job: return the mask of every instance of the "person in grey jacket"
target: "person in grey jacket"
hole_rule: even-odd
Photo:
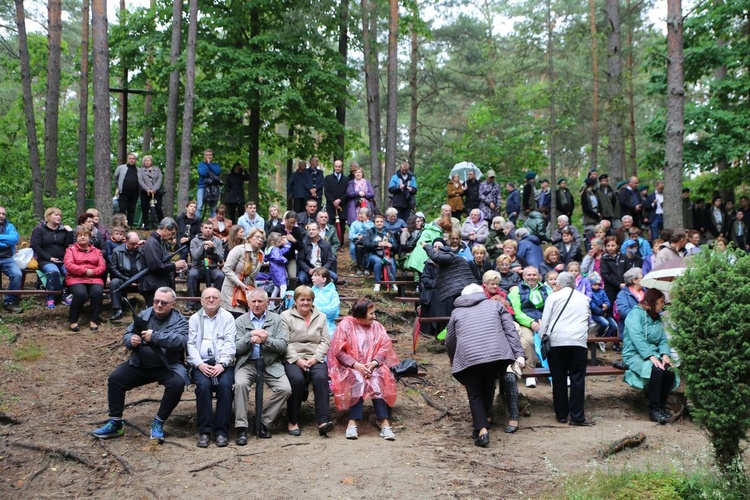
[[[191,370],[191,380],[195,385],[197,420],[199,436],[197,446],[201,448],[208,447],[212,431],[215,435],[217,447],[224,447],[228,445],[228,430],[233,398],[234,369],[233,365],[236,348],[235,342],[236,330],[234,317],[227,311],[221,308],[220,290],[208,286],[201,296],[202,308],[189,318],[189,333],[187,345],[187,360]],[[216,392],[216,412],[214,416],[212,405],[212,392]]]
[[[590,315],[590,304],[586,295],[576,290],[575,274],[567,272],[563,272],[558,275],[557,285],[561,288],[546,298],[541,323],[540,336],[549,335],[551,348],[548,359],[553,388],[553,405],[558,422],[578,426],[595,426],[595,422],[586,419],[584,414],[585,380],[587,361],[587,343]],[[570,395],[568,395],[568,377],[570,381]]]
[[[141,199],[142,219],[141,229],[149,229],[149,213],[152,201],[153,201],[157,217],[156,224],[164,218],[162,207],[162,195],[160,192],[162,185],[162,173],[160,169],[153,165],[153,157],[149,155],[143,157],[142,164],[142,168],[138,168],[138,182],[141,189],[140,195]]]
[[[264,368],[263,373],[263,381],[272,392],[270,399],[264,403],[262,411],[262,421],[257,437],[265,439],[273,437],[268,429],[280,410],[291,394],[291,386],[282,363],[285,357],[289,340],[289,334],[280,316],[267,310],[269,299],[264,289],[255,287],[247,295],[249,311],[236,319],[236,352],[234,404],[235,410],[235,426],[237,431],[236,444],[242,446],[247,444],[247,431],[248,423],[247,414],[249,389],[256,382],[257,370],[256,360],[261,356]]]
[[[514,368],[519,371],[525,364],[524,351],[522,347],[511,316],[501,302],[488,299],[480,285],[472,284],[465,287],[457,299],[447,327],[447,334],[445,343],[451,363],[453,376],[466,387],[473,422],[475,446],[485,447],[489,444],[488,417],[491,413],[496,381],[498,374],[504,374],[511,363],[518,364]]]
[[[202,223],[200,234],[191,240],[190,249],[193,265],[188,274],[187,280],[188,296],[197,298],[201,282],[210,282],[211,286],[220,290],[223,286],[224,276],[220,266],[223,266],[224,254],[222,240],[214,235],[213,231],[214,227],[213,223],[207,220]],[[195,304],[189,302],[184,309],[187,314],[195,311]]]
[[[126,392],[137,387],[158,382],[164,387],[164,393],[159,408],[151,425],[151,439],[162,442],[164,438],[163,425],[179,402],[185,387],[189,382],[184,353],[188,338],[188,323],[184,316],[174,309],[176,294],[170,287],[160,287],[154,294],[153,305],[139,314],[140,320],[145,323],[145,330],[136,331],[135,323],[131,323],[124,333],[123,343],[130,353],[129,360],[118,366],[110,375],[108,381],[108,395],[109,419],[104,426],[91,432],[94,436],[101,439],[117,438],[123,435],[123,415]]]

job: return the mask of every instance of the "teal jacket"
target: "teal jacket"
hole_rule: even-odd
[[[641,306],[635,306],[626,317],[623,340],[624,340],[622,353],[623,361],[628,367],[628,371],[624,375],[625,382],[636,389],[643,389],[647,387],[653,365],[649,358],[655,356],[660,359],[665,354],[670,355],[670,350],[661,319],[653,320]],[[676,377],[674,388],[679,385],[679,377]]]

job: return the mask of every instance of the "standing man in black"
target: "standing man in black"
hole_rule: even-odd
[[[476,179],[476,173],[472,170],[467,171],[467,178],[464,189],[465,199],[464,208],[467,214],[471,212],[472,209],[479,208],[480,203],[479,192],[480,181]]]
[[[338,234],[339,240],[343,240],[343,233],[346,222],[346,210],[348,178],[343,175],[343,162],[337,159],[334,163],[334,172],[324,178],[324,191],[326,199],[326,211],[328,214],[329,221],[334,222],[338,213],[341,226],[342,234]]]
[[[558,188],[556,191],[556,204],[559,214],[565,215],[570,219],[572,219],[572,214],[575,205],[574,200],[570,191],[567,187],[566,179],[561,177],[558,181]]]
[[[619,206],[617,200],[617,194],[609,184],[609,178],[607,174],[602,174],[599,178],[599,186],[594,190],[598,199],[601,211],[602,219],[607,220],[611,223],[616,219],[620,219],[619,210]]]
[[[314,199],[317,203],[318,208],[322,206],[324,183],[324,174],[323,170],[319,168],[320,164],[319,158],[316,156],[310,157],[309,165],[304,175],[304,187],[306,191],[306,200]]]
[[[530,212],[537,209],[536,188],[536,172],[530,171],[525,174],[524,184],[522,191],[521,212],[519,216],[520,220],[525,221],[529,216]]]
[[[114,172],[114,177],[117,187],[117,191],[119,208],[119,212],[126,215],[128,222],[131,226],[135,224],[135,208],[140,195],[140,189],[138,181],[138,168],[136,164],[136,155],[133,153],[129,153],[125,164],[119,165]]]
[[[187,266],[186,261],[181,259],[175,262],[163,262],[168,254],[166,243],[173,240],[177,231],[177,225],[174,219],[167,217],[160,222],[157,230],[152,233],[144,245],[143,250],[144,261],[150,272],[144,276],[139,285],[139,291],[143,296],[147,306],[152,306],[155,292],[162,287],[173,287],[173,273],[185,270]]]
[[[637,177],[634,176],[629,178],[627,185],[622,188],[618,193],[618,199],[622,215],[630,215],[633,219],[633,224],[636,228],[641,226],[643,212],[642,208],[644,203],[639,191],[638,186],[639,181]]]

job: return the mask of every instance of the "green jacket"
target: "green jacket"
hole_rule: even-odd
[[[442,229],[437,225],[430,223],[425,226],[420,236],[414,249],[407,258],[404,265],[405,269],[420,273],[421,274],[428,259],[427,255],[421,244],[423,242],[431,243],[437,239],[443,237]]]
[[[653,365],[649,358],[655,356],[660,359],[665,354],[670,355],[670,350],[661,319],[654,320],[639,306],[635,306],[626,317],[623,339],[623,348],[622,352],[623,362],[629,367],[624,376],[625,382],[636,389],[643,389],[647,387]],[[679,385],[679,377],[676,377],[674,389]]]

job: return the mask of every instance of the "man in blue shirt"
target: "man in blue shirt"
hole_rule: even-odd
[[[204,151],[204,161],[200,162],[197,167],[199,176],[198,180],[197,201],[197,212],[201,217],[204,204],[204,199],[206,180],[209,175],[209,171],[218,176],[221,174],[220,165],[213,161],[213,154],[212,150],[208,149]],[[209,217],[216,217],[216,209],[219,201],[218,198],[215,200],[210,200],[209,207],[210,213]]]

